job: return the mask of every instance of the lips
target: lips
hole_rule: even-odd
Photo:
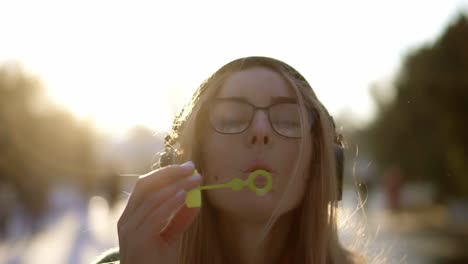
[[[272,172],[272,170],[271,166],[267,163],[261,160],[254,160],[247,165],[243,171],[246,173],[250,173],[256,170],[262,169],[269,172]]]

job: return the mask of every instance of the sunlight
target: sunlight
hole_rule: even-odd
[[[346,111],[357,121],[368,121],[375,111],[368,89],[371,83],[382,78],[389,79],[395,72],[401,57],[411,46],[433,37],[455,12],[460,1],[449,4],[433,4],[423,13],[419,13],[419,19],[414,23],[413,15],[425,1],[390,3],[383,6],[366,0],[359,7],[353,3],[341,3],[340,8],[333,1],[310,6],[304,3],[288,4],[268,3],[269,12],[262,12],[262,20],[258,21],[258,11],[264,9],[264,3],[254,2],[247,7],[241,3],[230,5],[227,13],[225,5],[210,1],[186,2],[183,9],[176,3],[119,3],[108,1],[82,1],[67,5],[61,2],[47,1],[39,3],[31,3],[27,10],[19,2],[12,2],[0,10],[0,30],[3,34],[0,62],[9,59],[18,60],[34,73],[40,76],[54,101],[68,108],[79,118],[91,120],[99,127],[114,133],[120,133],[134,125],[144,125],[157,131],[170,129],[172,117],[201,82],[222,65],[238,57],[254,55],[275,57],[293,66],[306,77],[324,104],[333,115]],[[397,22],[393,16],[396,10],[411,10],[399,15]],[[214,8],[221,12],[210,12]]]
[[[80,118],[92,120],[99,128],[106,129],[117,132],[125,130],[136,124],[143,124],[154,130],[164,130],[169,129],[173,114],[173,105],[178,103],[169,98],[168,92],[168,88],[156,85],[143,77],[136,81],[110,77],[106,80],[102,80],[106,77],[93,78],[93,76],[87,76],[83,82],[79,81],[73,84],[68,89],[58,90],[50,94],[54,99],[68,108]],[[50,87],[64,87],[68,81],[63,79],[63,83],[55,83],[61,80],[55,80],[50,83]],[[118,72],[108,68],[109,74]]]

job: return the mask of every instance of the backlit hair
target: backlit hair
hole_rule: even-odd
[[[222,86],[225,80],[233,73],[252,68],[261,67],[271,70],[282,76],[295,92],[301,111],[302,124],[307,119],[307,110],[313,113],[313,128],[311,132],[302,126],[302,133],[313,133],[311,147],[301,143],[298,157],[293,175],[290,183],[308,169],[308,177],[303,199],[292,213],[296,214],[287,245],[293,248],[291,263],[312,263],[316,264],[335,263],[359,263],[363,262],[360,257],[342,247],[338,239],[337,220],[337,176],[334,151],[335,145],[340,143],[335,131],[333,122],[327,111],[320,102],[309,84],[298,72],[285,63],[275,59],[264,57],[248,57],[233,61],[223,66],[204,82],[199,87],[177,117],[174,123],[174,128],[170,141],[178,151],[180,162],[191,160],[200,165],[203,158],[200,153],[200,142],[203,136],[203,123],[206,118],[202,110],[205,103],[212,98]],[[228,263],[223,254],[222,244],[218,236],[215,210],[206,198],[204,202],[199,215],[183,235],[179,250],[179,263],[188,264],[203,264]],[[263,239],[272,231],[275,221],[279,218],[283,199],[282,198],[265,227]],[[306,160],[304,153],[307,148],[312,148],[311,160]],[[282,197],[283,198],[291,191],[289,185]],[[203,173],[203,168],[198,169]]]

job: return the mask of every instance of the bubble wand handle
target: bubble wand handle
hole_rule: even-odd
[[[220,184],[210,185],[200,186],[196,188],[199,190],[207,190],[223,188],[228,188],[232,187],[227,183],[223,183],[225,184]]]
[[[235,178],[228,182],[223,184],[219,184],[200,186],[197,187],[188,192],[186,198],[186,203],[187,207],[192,208],[201,206],[201,190],[205,190],[225,188],[230,188],[236,191],[240,190],[244,187],[247,186],[255,193],[259,196],[265,195],[272,187],[272,181],[270,173],[264,170],[256,170],[250,174],[248,179],[245,181]],[[267,178],[267,185],[262,188],[257,188],[254,183],[254,179],[258,176],[262,176]]]
[[[237,178],[235,178],[230,181],[226,183],[221,184],[217,184],[200,186],[199,186],[194,189],[203,190],[207,190],[225,188],[230,188],[233,190],[239,190],[248,185],[248,182],[245,181],[245,182]]]

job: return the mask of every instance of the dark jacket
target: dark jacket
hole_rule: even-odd
[[[113,248],[104,252],[93,261],[92,264],[105,264],[103,263],[115,264],[119,263],[119,249],[117,248]]]

